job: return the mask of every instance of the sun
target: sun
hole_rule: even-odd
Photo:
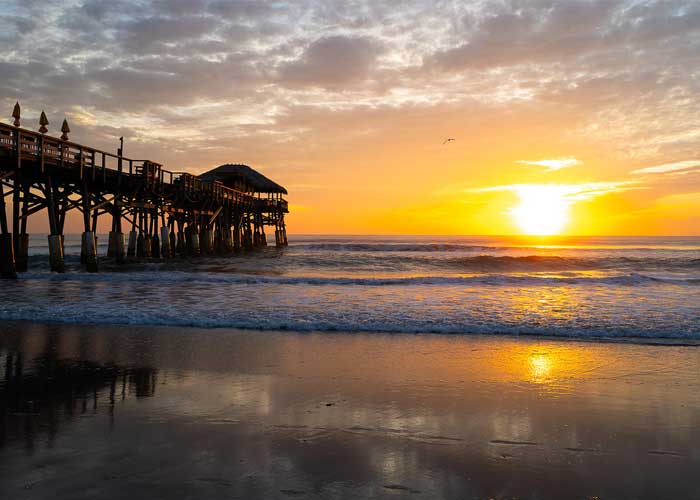
[[[556,185],[521,185],[516,191],[520,199],[520,204],[513,208],[510,212],[515,222],[524,234],[533,235],[553,235],[560,234],[569,221],[569,210],[570,202],[566,196],[566,189]]]

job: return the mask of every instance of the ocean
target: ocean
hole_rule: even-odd
[[[524,239],[499,237],[290,236],[290,247],[279,249],[272,247],[228,257],[202,257],[197,259],[115,265],[103,260],[99,274],[84,273],[79,264],[79,235],[66,236],[66,274],[49,273],[45,235],[31,235],[29,271],[15,281],[0,281],[0,320],[30,320],[46,322],[223,327],[247,329],[310,331],[533,335],[582,338],[667,338],[700,340],[700,237],[586,237],[543,240],[537,245]],[[99,236],[99,255],[105,255],[106,235]]]

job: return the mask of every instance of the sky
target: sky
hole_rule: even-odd
[[[37,128],[41,109],[47,112],[50,134],[58,135],[62,119],[69,119],[71,140],[112,151],[124,135],[126,156],[155,160],[170,170],[200,173],[224,163],[247,163],[288,188],[290,233],[473,234],[509,234],[540,230],[568,234],[700,235],[700,1],[440,1],[377,2],[368,0],[282,1],[173,0],[169,1],[101,0],[52,2],[1,0],[0,110],[8,123],[15,101],[22,103],[24,128]],[[29,229],[42,230],[44,221],[31,221]],[[553,212],[565,212],[562,220],[548,220]]]

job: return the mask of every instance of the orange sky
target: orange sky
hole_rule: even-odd
[[[700,6],[695,2],[578,1],[406,2],[399,9],[370,2],[243,2],[232,4],[204,1],[147,2],[145,8],[111,11],[108,3],[92,1],[35,10],[22,2],[10,3],[11,28],[0,63],[0,104],[8,121],[15,99],[23,104],[24,126],[33,128],[41,109],[46,109],[54,135],[64,115],[69,118],[72,140],[114,151],[119,136],[124,134],[126,155],[162,162],[168,169],[201,172],[227,162],[247,163],[286,186],[290,192],[290,233],[491,234],[522,233],[514,212],[528,192],[556,192],[568,215],[560,231],[566,234],[700,234],[700,105],[697,99],[700,43]],[[45,221],[33,217],[29,230],[45,231]],[[75,216],[66,231],[80,231]]]

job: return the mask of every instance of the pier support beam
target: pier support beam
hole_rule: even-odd
[[[177,234],[177,243],[176,247],[178,254],[182,257],[187,257],[187,243],[184,232],[180,229]]]
[[[14,253],[13,248],[13,241],[11,233],[0,234],[0,277],[11,279],[17,278],[15,267]]]
[[[232,231],[230,227],[222,227],[222,249],[224,254],[228,254],[232,253],[234,249],[234,245],[232,235]]]
[[[234,252],[239,252],[241,249],[241,229],[240,224],[235,224],[233,230],[233,248]]]
[[[128,257],[132,257],[136,256],[137,236],[137,234],[135,230],[133,230],[129,232],[129,234],[127,254]]]
[[[153,255],[152,250],[152,237],[149,235],[145,235],[143,239],[143,257],[148,258],[152,258]]]
[[[13,243],[13,237],[9,230],[7,218],[5,198],[3,185],[0,181],[0,277],[3,278],[13,279],[17,277],[16,273],[14,252]]]
[[[114,258],[117,263],[122,263],[125,261],[126,253],[125,244],[126,242],[124,233],[118,232],[113,231],[109,233],[108,244],[108,257]]]
[[[96,245],[96,238],[94,232],[82,232],[81,251],[81,261],[85,266],[86,270],[89,272],[98,272],[98,267]]]
[[[252,247],[256,247],[260,246],[260,242],[259,227],[256,221],[253,224],[252,243]]]
[[[211,254],[213,250],[213,238],[212,230],[206,226],[201,232],[201,250],[203,254]]]
[[[154,259],[160,259],[161,257],[161,248],[159,236],[156,233],[151,239],[151,257]]]
[[[215,251],[215,232],[213,228],[209,227],[206,231],[207,247],[207,253],[212,255]]]
[[[139,232],[136,241],[136,256],[137,258],[141,258],[145,257],[145,251],[144,240],[145,240],[143,232]]]
[[[176,255],[176,251],[175,253],[177,242],[177,238],[174,231],[174,226],[173,228],[170,232],[169,236],[170,246],[170,257],[175,257]]]
[[[14,234],[13,237],[15,261],[15,268],[17,272],[26,272],[28,268],[28,258],[29,236],[28,234]]]
[[[253,231],[249,220],[244,222],[243,227],[243,233],[242,237],[243,241],[243,248],[246,250],[251,250],[254,245],[253,235]]]
[[[50,271],[61,273],[65,272],[63,239],[62,235],[52,234],[48,236]]]
[[[200,244],[199,235],[195,227],[190,227],[187,232],[188,243],[187,248],[189,256],[200,256]]]
[[[280,221],[280,235],[281,245],[284,246],[288,246],[288,243],[286,229],[286,225],[283,216],[282,217]]]
[[[172,258],[172,250],[171,245],[169,228],[165,225],[160,228],[161,238],[160,236],[161,244],[161,258]]]

